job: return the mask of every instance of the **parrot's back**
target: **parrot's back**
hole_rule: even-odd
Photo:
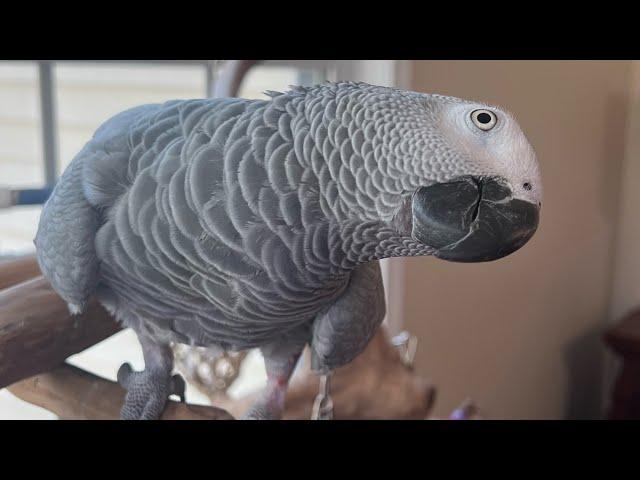
[[[73,310],[81,310],[92,293],[126,325],[157,338],[201,345],[219,344],[227,348],[255,347],[311,319],[329,302],[338,297],[348,282],[348,275],[328,274],[331,236],[328,223],[319,206],[304,199],[317,197],[317,182],[296,153],[294,111],[271,102],[234,99],[176,101],[139,107],[124,112],[105,122],[68,167],[43,210],[36,241],[39,262],[45,276]]]

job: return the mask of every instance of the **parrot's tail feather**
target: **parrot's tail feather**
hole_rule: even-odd
[[[71,314],[73,315],[77,315],[81,314],[84,310],[84,305],[79,305],[71,303],[68,303],[68,308]]]

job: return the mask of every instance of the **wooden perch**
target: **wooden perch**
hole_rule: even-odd
[[[433,385],[427,380],[416,374],[410,366],[404,363],[397,349],[390,343],[385,328],[380,328],[364,352],[350,363],[334,371],[331,380],[331,396],[334,404],[334,419],[424,419],[428,417],[435,401],[436,391]],[[302,369],[293,379],[287,393],[283,419],[310,419],[313,402],[318,393],[319,377],[309,369],[309,352],[307,348]],[[241,415],[256,398],[257,392],[238,399],[232,399],[221,395],[211,396],[212,403],[225,409],[235,416]]]
[[[118,419],[120,410],[124,400],[125,392],[117,383],[101,378],[69,364],[65,364],[53,371],[35,376],[12,385],[7,389],[13,394],[25,401],[53,412],[61,419],[70,420],[109,420]],[[187,404],[169,400],[162,416],[161,420],[233,420],[232,416],[222,409],[206,406]]]
[[[122,327],[95,301],[90,303],[83,314],[75,316],[70,314],[67,305],[53,290],[46,279],[40,276],[4,290],[0,291],[0,389],[22,379],[50,370],[62,364],[67,357],[80,352],[118,332]]]
[[[14,285],[35,277],[41,274],[40,270],[34,255],[28,255],[9,260],[0,261],[0,291]]]

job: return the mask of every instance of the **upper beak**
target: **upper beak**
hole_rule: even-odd
[[[478,262],[495,260],[510,254],[522,247],[533,235],[537,228],[539,220],[539,205],[526,201],[512,198],[512,192],[502,179],[494,177],[479,177],[465,176],[446,183],[439,183],[426,187],[420,187],[414,194],[412,201],[412,236],[417,240],[436,249],[435,256],[447,260],[459,262]]]

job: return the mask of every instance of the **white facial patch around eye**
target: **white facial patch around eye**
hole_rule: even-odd
[[[515,196],[525,198],[539,203],[541,195],[540,176],[535,153],[516,121],[511,115],[499,109],[479,104],[461,102],[460,104],[447,104],[440,112],[440,127],[442,136],[451,148],[457,152],[464,161],[459,170],[465,174],[502,177],[509,183]],[[473,112],[482,113],[489,110],[496,115],[495,124],[487,131],[480,129],[473,121]]]
[[[466,103],[450,104],[441,110],[440,132],[447,144],[464,158],[468,158],[468,164],[464,168],[471,169],[470,174],[483,175],[497,175],[494,158],[496,154],[494,150],[496,131],[482,131],[472,122],[471,113],[478,110],[484,110],[482,105]],[[504,126],[497,127],[498,118],[495,128],[501,130]]]

